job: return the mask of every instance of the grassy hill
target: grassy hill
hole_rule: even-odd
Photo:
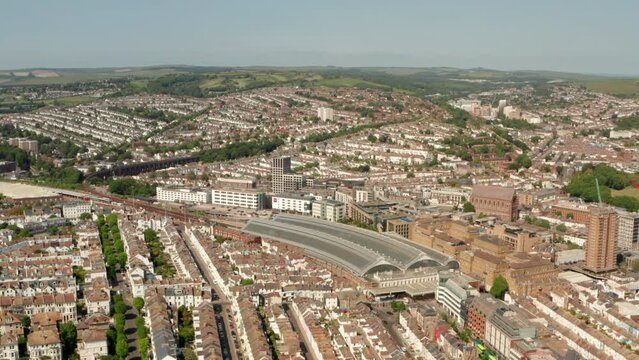
[[[0,72],[0,87],[17,86],[60,85],[81,82],[89,82],[107,79],[127,79],[130,83],[130,90],[134,92],[140,91],[163,92],[174,86],[180,88],[177,93],[205,96],[217,93],[236,91],[281,84],[292,84],[304,86],[315,85],[336,87],[343,86],[351,86],[365,88],[377,88],[400,89],[423,95],[434,94],[459,95],[506,86],[543,85],[552,82],[566,82],[585,86],[593,90],[620,96],[639,96],[639,79],[588,75],[547,71],[503,71],[480,68],[470,69],[462,69],[445,67],[417,68],[370,67],[365,68],[315,67],[247,67],[243,68],[186,66],[177,65],[146,67],[78,69],[25,69]],[[58,76],[48,77],[34,76],[33,70],[49,70]]]

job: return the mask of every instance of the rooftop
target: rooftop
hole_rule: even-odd
[[[309,255],[320,259],[338,264],[361,276],[370,275],[376,272],[392,270],[401,271],[419,267],[446,266],[457,269],[458,265],[454,259],[446,255],[412,242],[400,236],[386,233],[384,234],[347,225],[340,224],[307,217],[288,215],[278,215],[272,220],[252,220],[242,229],[246,232],[280,241],[303,248]]]
[[[474,185],[473,188],[472,195],[475,196],[493,198],[501,200],[511,201],[515,195],[515,189],[511,187],[507,187],[486,185]]]

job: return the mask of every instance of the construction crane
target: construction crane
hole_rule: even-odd
[[[599,178],[595,178],[597,193],[599,205],[601,208],[602,202],[602,200],[600,190],[598,179]]]

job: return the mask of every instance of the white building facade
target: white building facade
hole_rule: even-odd
[[[304,214],[310,214],[312,210],[312,203],[315,198],[313,196],[302,194],[280,194],[272,197],[272,208],[276,210],[294,212]]]
[[[211,203],[217,205],[255,209],[259,210],[264,208],[265,200],[265,195],[264,193],[249,191],[241,191],[218,189],[212,189],[211,194]]]
[[[204,204],[211,202],[211,195],[210,191],[202,189],[174,188],[156,187],[156,197],[158,201],[175,202],[187,203]]]
[[[91,213],[92,209],[90,203],[79,202],[77,203],[72,203],[63,205],[62,209],[62,213],[64,218],[76,219],[80,217],[84,213]]]
[[[312,216],[320,219],[335,222],[342,220],[345,216],[346,211],[346,207],[344,203],[332,200],[323,200],[321,201],[313,202],[312,207]]]

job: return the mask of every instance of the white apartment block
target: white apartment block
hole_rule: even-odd
[[[334,117],[334,110],[331,108],[323,107],[319,107],[318,109],[317,116],[323,121],[330,120],[332,121]]]
[[[312,210],[312,203],[315,198],[312,196],[304,194],[294,194],[286,194],[274,195],[272,198],[272,208],[276,210],[294,212],[304,214],[310,214]]]
[[[635,213],[624,211],[618,211],[618,248],[621,250],[638,250],[639,234],[639,213]]]
[[[175,188],[160,187],[156,187],[156,197],[158,201],[190,203],[203,204],[211,202],[211,195],[210,191],[201,189]]]
[[[337,222],[345,217],[346,207],[344,203],[332,200],[324,200],[322,201],[313,202],[312,207],[312,216],[316,218],[333,222]]]
[[[356,189],[355,192],[355,200],[357,203],[364,202],[369,202],[374,200],[374,198],[373,191],[369,189]]]
[[[448,204],[457,205],[461,204],[469,199],[471,194],[471,190],[456,188],[444,188],[442,189],[432,189],[430,195],[430,199],[435,200],[440,204]]]
[[[264,208],[265,199],[265,195],[264,193],[249,191],[242,191],[218,189],[211,189],[211,203],[217,205],[255,209],[259,210]]]
[[[438,276],[438,286],[436,290],[436,301],[442,305],[449,315],[453,316],[458,323],[462,325],[464,324],[464,315],[467,311],[466,307],[466,303],[471,296],[478,296],[479,292],[470,286],[469,282],[474,280],[460,273],[452,275],[443,273]]]
[[[353,201],[352,191],[351,193],[350,189],[342,190],[343,189],[338,189],[335,193],[335,200],[338,201],[345,203],[349,203]]]
[[[92,211],[90,203],[77,202],[75,203],[64,204],[62,208],[62,213],[64,218],[76,219],[80,217],[84,213],[91,213]]]

